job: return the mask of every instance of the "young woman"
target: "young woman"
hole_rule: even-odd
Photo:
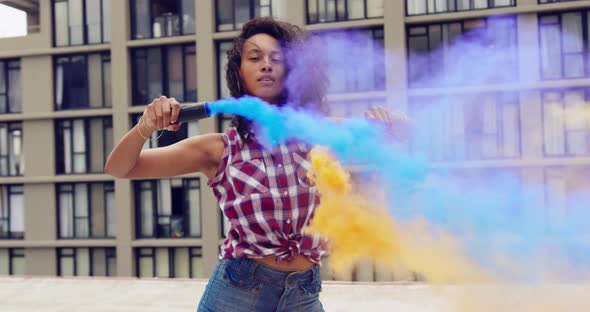
[[[234,118],[232,127],[222,134],[214,133],[191,137],[170,146],[142,151],[142,146],[150,135],[158,129],[177,131],[180,125],[170,125],[177,120],[180,105],[175,99],[162,96],[147,106],[139,123],[125,135],[109,156],[105,169],[108,174],[120,178],[154,178],[175,176],[199,171],[206,175],[222,210],[231,223],[231,228],[223,245],[221,257],[201,299],[198,311],[323,311],[319,298],[321,283],[319,271],[322,257],[326,252],[325,242],[319,238],[303,234],[303,229],[310,221],[318,201],[318,191],[307,181],[306,172],[311,167],[306,157],[310,147],[293,141],[272,150],[265,150],[258,142],[254,128],[249,121],[241,117]],[[306,33],[296,26],[269,18],[257,18],[245,24],[239,37],[235,40],[233,49],[228,52],[227,83],[233,97],[248,95],[258,97],[271,104],[316,105],[319,112],[323,110],[325,84],[321,74],[309,69],[310,75],[305,87],[293,90],[284,86],[295,65],[304,66],[296,61],[296,45],[305,41]],[[391,124],[394,118],[382,108],[372,108],[366,113],[366,117]]]

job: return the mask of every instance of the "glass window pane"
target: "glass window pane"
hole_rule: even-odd
[[[200,189],[190,189],[188,196],[189,206],[190,236],[201,237],[201,210]]]
[[[148,50],[148,67],[149,75],[148,79],[149,83],[149,89],[148,97],[145,102],[151,102],[151,99],[157,98],[163,94],[163,89],[162,56],[162,52],[160,48],[152,48]]]
[[[77,248],[76,251],[76,275],[79,276],[90,276],[90,252],[88,248]]]
[[[203,268],[203,257],[193,256],[191,258],[191,262],[192,278],[204,278],[205,276]]]
[[[141,236],[146,237],[150,237],[154,235],[154,222],[153,218],[154,210],[152,196],[152,191],[148,189],[149,190],[141,190],[140,202],[141,212]],[[144,182],[141,184],[144,188],[147,185],[149,188],[150,184],[149,182]]]
[[[62,256],[60,259],[60,270],[61,276],[73,276],[75,275],[74,270],[74,258],[72,257],[68,257]]]
[[[230,92],[226,82],[226,68],[228,61],[227,57],[227,53],[233,46],[233,42],[219,42],[218,61],[218,79],[220,94],[218,95],[222,98],[228,97],[230,96]]]
[[[168,81],[168,91],[169,97],[173,97],[180,102],[184,102],[183,77],[183,46],[173,46],[168,48],[168,61],[167,59],[168,67],[167,79]]]
[[[87,39],[90,44],[94,43],[98,43],[102,42],[102,38],[101,15],[101,0],[85,0],[86,18],[86,23]]]
[[[562,15],[562,19],[563,27],[562,31],[563,49],[563,53],[574,52],[582,52],[584,44],[583,42],[584,34],[583,36],[582,18],[581,13],[567,13]]]
[[[24,237],[25,226],[24,219],[24,201],[23,194],[12,194],[10,197],[10,228],[13,237],[17,237],[20,238]]]
[[[185,102],[197,102],[197,74],[196,76],[197,69],[195,49],[194,45],[185,48],[185,64],[184,68],[185,72],[185,86],[186,90],[185,95]]]
[[[21,97],[21,75],[20,70],[8,70],[8,82],[9,86],[8,95],[9,108],[10,112],[22,112],[21,104],[22,100]]]
[[[10,257],[9,250],[5,248],[0,248],[0,275],[9,275],[10,273]]]
[[[73,45],[83,44],[84,42],[83,10],[82,0],[69,0],[68,16],[69,18],[70,44]]]
[[[139,276],[142,277],[154,277],[153,264],[153,258],[144,256],[145,257],[140,257],[139,264]]]
[[[105,216],[106,209],[104,185],[103,183],[93,183],[89,185],[91,189],[90,198],[90,215],[91,229],[92,237],[106,237],[106,214]]]
[[[135,25],[134,29],[135,31],[133,35],[134,39],[143,39],[151,37],[151,25],[150,4],[150,0],[134,0],[135,5],[134,10],[134,17]]]
[[[103,248],[94,248],[92,251],[92,276],[107,276],[106,250]]]
[[[543,107],[544,109],[543,114],[544,132],[545,152],[550,155],[562,155],[565,149],[564,134],[564,121],[563,114],[564,116],[562,105],[560,102],[554,102],[546,101]]]
[[[347,0],[348,2],[348,18],[351,19],[360,19],[365,18],[364,7],[364,0]],[[320,2],[322,1],[324,0],[320,0]]]
[[[103,103],[105,107],[112,107],[112,96],[111,73],[111,66],[110,59],[108,60],[103,60],[103,76],[102,74],[104,90],[103,91]]]
[[[233,0],[219,0],[215,2],[217,3],[217,8],[216,12],[217,16],[217,31],[224,31],[233,30],[234,25],[233,24]]]
[[[384,16],[383,11],[384,10],[383,5],[383,1],[385,0],[367,0],[367,18],[371,18],[382,17]]]
[[[558,26],[543,26],[541,29],[541,51],[542,71],[543,77],[548,79],[561,77],[561,70],[562,66],[561,62],[560,39],[560,32]]]
[[[25,270],[25,261],[24,257],[20,256],[14,256],[12,259],[12,274],[15,275],[23,275],[26,273]]]
[[[55,32],[55,42],[56,46],[64,46],[69,45],[68,15],[68,4],[66,0],[57,2],[54,3],[54,10],[55,18],[54,16]]]
[[[103,38],[102,42],[106,43],[111,41],[111,0],[102,0],[102,34]]]
[[[195,0],[182,0],[182,30],[183,34],[195,34]]]
[[[88,57],[88,76],[89,98],[89,103],[88,107],[98,108],[103,106],[104,101],[103,98],[103,93],[102,58],[102,54],[89,54]]]
[[[251,18],[250,11],[250,1],[248,0],[234,0],[235,8],[234,6],[235,14],[235,25],[236,29],[240,29],[244,23],[246,23]]]
[[[174,248],[174,277],[179,278],[190,278],[189,261],[189,248]]]
[[[116,237],[116,214],[115,205],[114,192],[112,191],[106,193],[106,208],[107,218],[107,237]]]
[[[156,248],[156,277],[172,277],[170,276],[169,263],[169,253],[167,248]]]
[[[59,197],[59,201],[60,207],[59,206],[60,216],[60,237],[73,237],[74,230],[73,215],[73,208],[74,210],[73,203],[73,195],[70,193],[60,193]]]

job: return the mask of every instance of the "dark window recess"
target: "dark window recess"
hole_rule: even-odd
[[[437,1],[429,0],[406,0],[406,14],[409,16],[414,15],[435,14],[440,13],[455,12],[477,10],[516,6],[516,0],[435,0]]]
[[[106,43],[110,42],[111,36],[111,0],[53,0],[53,20],[54,46],[67,46],[91,44]]]
[[[310,24],[323,23],[366,19],[383,17],[383,4],[385,0],[306,0],[307,23]]]
[[[18,113],[22,112],[21,84],[20,61],[18,60],[0,60],[0,114],[13,113]]]
[[[215,0],[216,24],[216,28],[217,32],[239,30],[246,22],[255,17],[266,16],[273,16],[273,0]]]
[[[54,65],[55,69],[55,110],[98,108],[111,107],[111,78],[110,57],[108,53],[94,53],[92,54],[70,55],[56,57]]]
[[[132,39],[145,39],[195,34],[195,0],[131,0],[132,29]]]

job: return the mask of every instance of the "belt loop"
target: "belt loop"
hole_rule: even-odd
[[[256,270],[260,264],[257,261],[251,260],[252,262],[250,268],[250,273],[249,271],[250,277],[250,278],[254,277],[254,274]]]
[[[313,282],[320,280],[320,270],[318,265],[314,264],[312,267],[313,277]]]

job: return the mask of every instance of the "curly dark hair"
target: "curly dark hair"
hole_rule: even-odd
[[[237,98],[246,94],[245,85],[240,76],[241,59],[243,46],[247,39],[257,34],[268,34],[278,41],[283,51],[285,62],[285,81],[279,105],[287,104],[294,108],[302,108],[327,114],[328,110],[325,100],[325,93],[327,86],[327,80],[322,61],[314,55],[310,48],[311,35],[297,26],[289,23],[277,20],[271,17],[257,17],[244,24],[240,35],[234,39],[232,48],[227,53],[228,60],[226,70],[226,80],[231,96]],[[235,116],[232,121],[232,125],[236,127],[243,140],[250,141],[251,121],[241,116]]]

